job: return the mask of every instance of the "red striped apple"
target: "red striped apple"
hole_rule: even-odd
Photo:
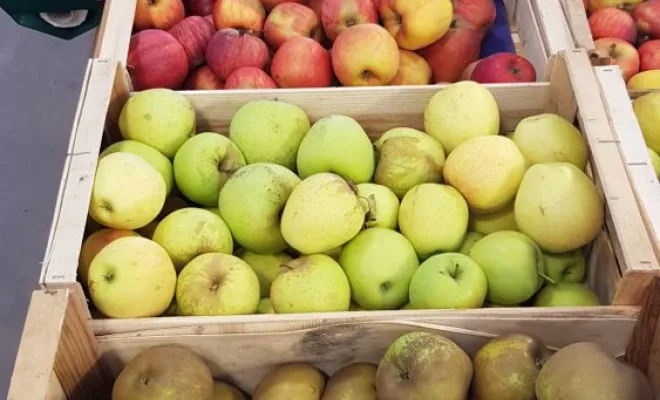
[[[656,40],[651,40],[647,42],[640,46],[638,50],[640,59],[640,71],[656,70],[660,70],[660,39]]]
[[[478,60],[474,62],[473,62],[466,67],[463,71],[461,75],[460,80],[471,80],[471,77],[474,70],[479,62],[479,60]]]
[[[453,17],[451,0],[381,0],[379,10],[383,25],[395,38],[399,48],[410,50],[417,50],[427,46],[440,39],[450,27]]]
[[[233,71],[239,68],[250,66],[262,69],[266,66],[269,56],[267,45],[259,38],[249,34],[245,31],[241,31],[234,29],[223,29],[215,33],[209,44],[206,54],[207,63],[211,69],[220,80],[225,81]]]
[[[426,85],[430,83],[431,77],[431,68],[423,57],[412,51],[404,50],[400,49],[400,61],[398,70],[396,75],[389,85]]]
[[[254,67],[244,67],[235,70],[228,78],[225,84],[225,89],[275,89],[277,86],[271,77],[262,70]]]
[[[389,84],[396,74],[399,66],[399,51],[396,41],[383,27],[375,24],[360,24],[347,29],[340,34],[335,41],[332,48],[332,63],[335,74],[343,86],[376,86]]]
[[[217,31],[228,28],[241,29],[246,30],[258,35],[262,31],[265,18],[265,10],[260,0],[216,0],[213,11],[213,17]]]
[[[212,12],[215,0],[184,0],[184,3],[188,11],[189,15],[195,15],[203,17],[213,13]]]
[[[479,61],[471,75],[470,79],[479,83],[485,84],[490,83],[516,83],[533,82],[537,79],[534,67],[528,60],[523,57],[513,53],[506,53],[502,52],[493,54]]]
[[[223,89],[224,85],[222,81],[218,79],[208,65],[204,65],[196,70],[190,75],[186,81],[184,86],[186,90],[216,90]]]
[[[313,10],[319,19],[320,21],[322,17],[322,9],[323,1],[325,0],[308,0],[306,4],[309,8]]]
[[[321,18],[323,27],[326,35],[331,41],[335,40],[341,32],[354,25],[371,23],[378,24],[378,10],[373,0],[324,0],[322,4],[322,14]]]
[[[262,3],[266,10],[270,10],[277,6],[278,5],[289,2],[304,4],[307,0],[261,0]]]
[[[646,0],[589,0],[589,12],[593,13],[594,12],[600,9],[611,8],[618,8],[622,9],[631,10],[638,6],[640,4]]]
[[[132,82],[136,90],[143,90],[153,88],[162,88],[177,89],[184,83],[189,71],[188,57],[184,48],[172,35],[165,31],[153,29],[137,32],[130,40],[127,62]]]
[[[187,55],[190,67],[192,68],[205,63],[205,55],[208,44],[215,32],[215,27],[202,17],[198,16],[192,16],[186,18],[169,30],[169,33],[182,44]]]
[[[631,15],[625,11],[614,8],[608,8],[595,11],[589,18],[589,25],[594,40],[609,37],[613,37],[622,39],[629,43],[634,44],[637,38],[637,27]]]
[[[276,49],[290,38],[299,36],[308,37],[320,42],[322,34],[321,22],[313,10],[303,5],[289,2],[281,4],[275,7],[268,16],[264,25],[264,37],[267,43]]]
[[[136,30],[155,29],[167,30],[174,26],[185,18],[185,9],[182,0],[137,0],[134,21],[134,26]]]
[[[295,37],[285,42],[277,51],[274,56],[271,65],[271,75],[278,86],[283,88],[306,87],[326,87],[331,86],[333,77],[331,57],[327,50],[317,42],[309,38],[303,37]]]
[[[474,61],[478,60],[480,52],[482,36],[482,31],[475,28],[464,27],[460,28],[452,28],[439,40],[427,47],[421,50],[420,54],[424,57],[431,67],[434,83],[450,83],[457,82],[465,68]]]
[[[464,19],[478,29],[480,29],[484,32],[488,32],[494,23],[496,15],[496,9],[494,0],[453,0],[454,10],[454,14]]]
[[[648,0],[636,7],[633,12],[633,16],[636,22],[640,33],[643,37],[643,39],[660,39],[660,0]]]
[[[626,82],[634,75],[639,72],[640,66],[640,59],[638,51],[634,46],[623,40],[616,38],[603,38],[595,41],[594,46],[598,55],[603,58],[610,57],[610,65],[618,65]]]

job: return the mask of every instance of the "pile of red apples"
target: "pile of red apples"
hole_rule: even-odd
[[[536,78],[534,67],[524,58],[512,53],[497,53],[480,60],[481,43],[493,24],[497,13],[493,0],[138,0],[127,63],[135,89],[163,88],[192,90],[298,88],[342,86],[420,85],[455,82],[468,79],[483,83],[534,82]]]
[[[584,5],[589,15],[589,24],[597,54],[607,60],[613,65],[618,65],[630,89],[660,89],[660,0],[584,0]]]

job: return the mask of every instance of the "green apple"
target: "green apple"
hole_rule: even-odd
[[[378,160],[374,178],[374,182],[390,187],[400,199],[414,186],[424,183],[439,183],[442,178],[442,168],[445,161],[445,154],[441,144],[432,137],[423,132],[410,128],[395,128],[386,132],[379,140],[374,143]]]
[[[261,299],[260,299],[257,310],[258,315],[259,314],[274,314],[275,312],[273,308],[270,299],[271,298],[265,297]]]
[[[585,258],[580,249],[566,253],[554,254],[544,253],[544,259],[547,278],[556,283],[563,282],[582,282],[585,276],[586,267],[585,262]]]
[[[291,170],[276,164],[253,164],[242,168],[233,175],[225,184],[220,192],[218,206],[222,217],[229,227],[236,241],[248,251],[260,254],[273,254],[285,250],[287,246],[280,229],[280,215],[291,193],[301,180]]]
[[[488,300],[505,306],[522,303],[532,297],[544,283],[543,277],[545,270],[543,254],[534,241],[524,234],[514,231],[499,231],[488,235],[474,244],[469,255],[483,270],[488,282]]]
[[[179,275],[176,287],[176,299],[180,314],[186,316],[204,316],[254,314],[257,310],[260,298],[259,281],[256,274],[248,264],[233,255],[217,253],[208,253],[196,257],[182,269]]]
[[[220,190],[232,174],[246,164],[245,159],[237,146],[226,137],[217,133],[205,132],[194,136],[184,143],[176,154],[174,160],[174,174],[177,186],[185,197],[198,204],[209,207],[217,205]]]
[[[119,116],[119,128],[124,138],[137,141],[150,146],[156,149],[169,158],[173,158],[177,151],[190,136],[194,135],[196,127],[196,117],[194,108],[188,99],[176,91],[165,89],[150,89],[133,94],[125,103]]]
[[[410,282],[410,303],[413,309],[455,309],[478,308],[482,307],[488,287],[486,276],[480,266],[468,256],[458,253],[446,253],[433,256],[422,263]]]
[[[375,165],[373,146],[369,138],[358,122],[347,116],[333,115],[321,119],[314,124],[304,137],[300,145],[297,156],[297,169],[300,177],[304,179],[314,174],[324,172],[331,172],[339,175],[355,184],[369,182],[373,174]]]
[[[269,296],[270,290],[272,283],[280,272],[282,265],[286,264],[292,260],[292,257],[284,253],[263,255],[254,253],[247,251],[242,251],[239,255],[240,258],[248,264],[256,272],[260,285],[260,294],[262,298]]]
[[[367,200],[369,206],[369,210],[366,223],[367,227],[379,227],[391,229],[396,229],[399,209],[400,205],[399,200],[395,194],[386,186],[370,183],[357,184],[357,192],[359,196]]]
[[[294,189],[286,203],[281,220],[281,231],[284,238],[289,245],[302,254],[315,254],[324,253],[342,245],[357,235],[365,223],[365,215],[368,211],[359,198],[354,187],[338,175],[329,173],[319,173],[306,178]],[[221,212],[224,210],[220,205]]]
[[[468,227],[473,231],[484,234],[484,235],[503,230],[510,230],[517,231],[518,227],[515,220],[514,211],[514,202],[512,201],[503,208],[494,212],[484,214],[472,213],[471,212]]]
[[[353,302],[351,302],[349,306],[349,311],[367,311],[366,309],[357,304]]]
[[[221,218],[208,210],[190,207],[178,210],[165,217],[158,225],[153,236],[153,240],[164,248],[168,252],[178,272],[182,270],[192,259],[202,254],[211,253],[220,253],[231,254],[233,250],[233,240],[230,230]]]
[[[561,282],[557,284],[549,284],[538,293],[534,302],[534,306],[539,307],[560,307],[583,306],[599,306],[600,302],[597,296],[587,287],[581,283],[573,282]]]
[[[351,294],[348,280],[340,265],[330,257],[322,254],[303,256],[288,263],[281,274],[277,276],[271,287],[270,299],[275,313],[304,313],[319,312],[348,311],[350,304]]]
[[[81,248],[78,267],[77,271],[81,281],[86,287],[88,279],[88,271],[92,261],[100,251],[110,243],[122,237],[131,236],[141,236],[137,233],[130,230],[122,230],[106,228],[103,228],[89,235],[84,241]]]
[[[210,211],[219,216],[221,216],[221,214],[218,207],[205,207],[206,210]]]
[[[137,233],[143,236],[151,239],[159,223],[167,216],[173,212],[180,209],[190,207],[190,206],[185,200],[180,197],[174,196],[168,196],[165,201],[165,203],[161,211],[157,217],[147,225],[141,228],[137,229]]]
[[[651,149],[647,148],[652,165],[657,178],[660,179],[660,155]]]
[[[146,238],[130,236],[120,238],[107,245],[94,257],[88,272],[88,285],[91,299],[97,309],[106,316],[113,318],[135,318],[159,316],[168,309],[175,293],[176,281],[176,271],[166,251],[156,243]]]
[[[174,180],[173,173],[173,167],[171,161],[156,149],[137,141],[133,140],[124,140],[113,144],[108,147],[101,153],[99,158],[118,152],[130,153],[141,157],[148,162],[160,173],[164,180],[166,185],[168,196],[172,189]]]
[[[461,245],[458,252],[465,255],[469,255],[471,249],[474,244],[485,236],[484,234],[472,231],[468,231],[465,236]]]
[[[411,279],[419,264],[415,250],[411,243],[401,234],[393,230],[375,227],[364,230],[344,246],[340,258],[340,264],[347,276],[350,286],[353,301],[366,310],[391,310],[396,309],[408,301],[408,289]]]
[[[145,226],[155,219],[161,211],[165,202],[167,191],[166,184],[156,169],[141,157],[133,154],[120,152],[108,155],[99,160],[94,180],[89,208],[89,214],[98,223],[110,228],[132,230]]]
[[[262,163],[272,163],[281,165],[293,171],[296,166],[296,157],[301,142],[310,128],[310,122],[303,109],[295,105],[280,101],[264,100],[253,100],[241,106],[232,119],[230,125],[230,139],[239,147],[249,164]]]
[[[469,212],[467,203],[458,191],[451,186],[432,183],[425,183],[415,187],[408,192],[402,200],[399,212],[399,225],[401,233],[412,243],[420,257],[425,258],[435,253],[453,251],[459,249],[467,230]]]

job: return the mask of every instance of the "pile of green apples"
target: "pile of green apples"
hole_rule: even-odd
[[[587,142],[576,127],[556,114],[543,114],[521,119],[514,132],[500,134],[500,115],[496,100],[485,86],[467,80],[439,89],[423,111],[425,132],[405,126],[368,134],[354,118],[333,114],[312,123],[301,106],[280,101],[253,100],[238,108],[226,132],[196,132],[196,112],[187,98],[168,89],[147,90],[130,96],[121,113],[119,124],[124,139],[102,151],[97,167],[88,214],[103,227],[83,242],[79,274],[98,310],[107,317],[143,317],[165,315],[232,315],[258,313],[300,313],[356,310],[449,309],[527,305],[544,306],[583,306],[600,304],[595,294],[582,283],[585,276],[585,249],[601,231],[604,218],[604,201],[585,171],[588,160]]]

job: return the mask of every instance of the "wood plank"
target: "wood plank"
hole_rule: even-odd
[[[102,20],[97,30],[94,47],[93,56],[95,58],[115,59],[125,65],[127,61],[128,51],[133,25],[137,0],[106,0],[105,2]]]
[[[517,2],[515,9],[515,21],[518,28],[518,32],[526,58],[531,62],[535,69],[537,77],[537,81],[543,79],[547,72],[547,60],[550,55],[545,41],[543,32],[539,26],[540,22],[538,20],[533,6],[530,0],[522,0]]]
[[[588,21],[587,13],[584,7],[582,0],[560,0],[560,4],[569,27],[572,38],[576,48],[582,48],[590,51],[594,49],[594,45]]]
[[[564,14],[560,0],[530,0],[541,33],[545,43],[546,55],[555,55],[564,50],[570,50],[576,48],[571,31]]]

